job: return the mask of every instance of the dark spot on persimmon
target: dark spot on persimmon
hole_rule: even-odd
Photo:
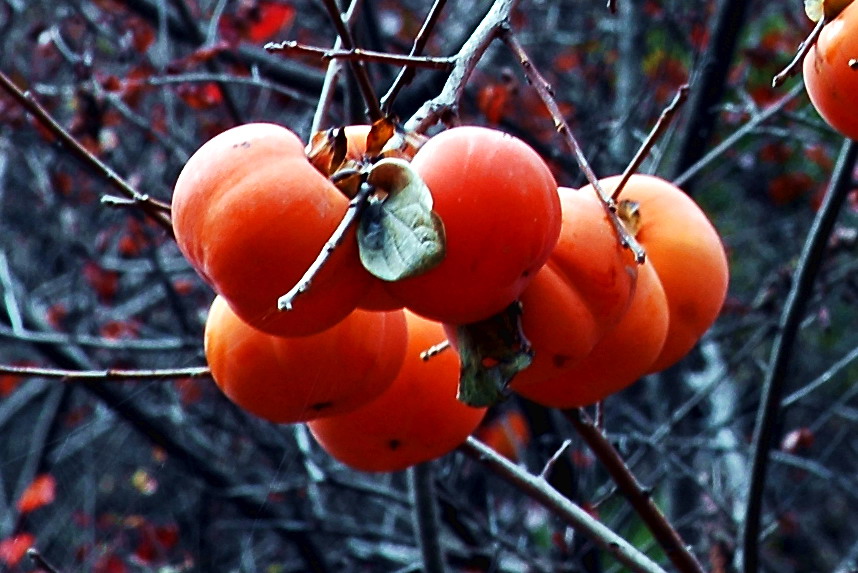
[[[400,440],[396,439],[392,439],[388,441],[388,447],[392,450],[397,450],[402,444]]]
[[[552,358],[553,364],[558,368],[563,368],[571,358],[568,356],[559,354],[555,354]]]
[[[320,412],[333,406],[333,401],[328,401],[326,402],[320,402],[310,405],[310,409],[316,412]]]

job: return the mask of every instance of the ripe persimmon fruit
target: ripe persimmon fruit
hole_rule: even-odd
[[[595,194],[561,187],[559,193],[562,209],[562,226],[559,240],[549,259],[520,297],[522,308],[521,329],[535,351],[531,365],[515,376],[514,382],[525,386],[553,377],[589,354],[603,336],[618,323],[630,304],[637,274],[637,266],[631,253],[622,247],[618,235],[601,202]]]
[[[661,371],[676,363],[690,351],[719,315],[726,297],[729,279],[728,261],[721,238],[712,223],[695,201],[679,188],[669,182],[655,176],[636,174],[631,177],[621,191],[620,201],[628,201],[635,212],[635,237],[645,249],[647,258],[655,269],[664,290],[668,305],[669,321],[667,337],[661,353],[650,368],[649,372]],[[600,180],[606,193],[612,193],[621,178],[617,176]],[[589,186],[581,189],[594,193]]]
[[[446,236],[446,255],[439,264],[425,273],[386,284],[388,291],[408,308],[425,317],[452,324],[463,324],[482,320],[504,309],[519,296],[548,258],[558,238],[561,219],[556,183],[547,165],[531,147],[519,139],[499,131],[481,127],[468,126],[453,128],[436,135],[423,144],[410,163],[431,191],[435,211],[441,218]]]
[[[424,360],[421,353],[445,339],[442,325],[404,310],[408,333],[407,349],[402,367],[393,383],[376,399],[346,414],[321,418],[308,422],[309,429],[322,448],[339,461],[355,469],[370,472],[386,472],[402,470],[412,465],[440,457],[456,448],[477,428],[485,413],[485,408],[472,408],[458,401],[456,397],[459,373],[458,355],[450,349]]]
[[[858,3],[853,2],[848,5],[831,21],[824,25],[815,44],[806,55],[803,62],[803,74],[806,90],[813,105],[826,122],[846,137],[858,140],[858,113],[856,113],[856,94],[858,94],[858,66],[854,63],[858,57]]]
[[[211,306],[207,320],[204,338],[205,354],[215,382],[229,399],[252,414],[276,423],[293,423],[351,411],[380,395],[394,380],[403,362],[406,344],[406,322],[402,311],[374,312],[355,310],[334,326],[322,332],[302,337],[284,337],[267,334],[249,325],[236,315],[223,297],[217,296]]]
[[[648,372],[661,353],[667,334],[669,317],[667,300],[658,275],[650,261],[639,266],[637,280],[631,302],[619,323],[604,335],[586,357],[556,371],[551,378],[529,382],[526,377],[515,377],[510,385],[511,389],[529,399],[545,406],[564,409],[583,406],[598,402],[630,385]]]
[[[172,200],[172,220],[178,246],[190,263],[215,291],[225,297],[234,311],[244,320],[266,332],[282,335],[304,335],[319,332],[333,325],[350,313],[369,288],[372,278],[359,261],[357,240],[353,231],[348,234],[313,281],[311,288],[297,299],[292,311],[277,311],[277,299],[294,286],[317,257],[346,212],[348,199],[307,161],[302,141],[287,128],[273,124],[253,123],[229,129],[205,143],[187,162],[177,179]]]

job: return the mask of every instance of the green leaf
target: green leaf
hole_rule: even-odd
[[[396,158],[385,158],[376,163],[369,171],[367,182],[377,190],[363,211],[357,233],[361,261],[370,273],[383,280],[394,281],[423,273],[440,263],[445,255],[445,237],[443,224],[439,216],[432,210],[433,202],[430,190],[407,161]]]
[[[533,352],[521,329],[521,305],[516,302],[500,313],[482,321],[456,327],[456,343],[461,365],[458,399],[469,406],[478,407],[490,406],[504,397],[507,386],[514,376],[532,363]]]

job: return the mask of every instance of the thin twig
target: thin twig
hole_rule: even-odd
[[[264,46],[265,51],[274,52],[278,51],[287,52],[293,52],[317,56],[324,60],[339,59],[349,61],[353,60],[382,63],[400,66],[418,67],[447,70],[452,69],[453,63],[450,58],[440,58],[400,55],[356,48],[348,50],[336,49],[328,49],[314,46],[310,46],[294,41],[284,41],[279,43],[271,42]]]
[[[362,61],[350,60],[349,64],[367,108],[369,119],[373,122],[384,117],[366,69]],[[352,50],[356,48],[350,31],[343,19],[335,0],[322,0],[324,4],[340,38],[344,50]]]
[[[799,45],[797,52],[793,59],[781,72],[774,76],[772,83],[772,87],[778,87],[784,83],[787,79],[797,74],[802,61],[810,50],[815,44],[824,26],[828,22],[827,18],[822,17],[817,23],[806,39]]]
[[[733,149],[736,142],[748,134],[761,124],[781,111],[800,94],[804,92],[804,85],[798,82],[788,93],[756,115],[751,118],[748,122],[732,133],[683,172],[673,179],[674,184],[681,187],[692,178],[709,165],[713,161],[729,150]]]
[[[435,0],[424,22],[415,39],[409,55],[413,57],[419,56],[423,51],[447,1],[445,0]],[[408,85],[413,80],[415,73],[415,67],[404,66],[400,71],[388,91],[380,100],[380,105],[385,113],[389,113],[396,98],[404,86]]]
[[[449,340],[445,340],[430,347],[426,350],[421,352],[420,355],[421,360],[427,361],[443,352],[452,349]]]
[[[33,562],[36,567],[43,570],[48,573],[60,573],[60,570],[47,561],[36,548],[29,548],[27,551],[27,555]]]
[[[638,150],[634,157],[627,166],[611,196],[611,200],[616,203],[624,187],[633,173],[636,173],[644,159],[649,153],[656,142],[668,127],[675,116],[677,111],[686,100],[689,88],[688,84],[683,84],[678,89],[673,99],[667,107],[663,110],[654,126],[647,137]]]
[[[607,195],[585,156],[583,149],[563,116],[555,99],[550,85],[534,65],[516,36],[506,29],[502,36],[503,40],[518,59],[527,78],[534,87],[551,115],[557,132],[563,136],[582,172],[601,200],[614,226],[622,245],[631,250],[637,262],[642,263],[645,259],[645,252],[643,248],[626,228],[620,220],[616,213],[616,206],[612,198]]]
[[[440,524],[434,484],[434,480],[431,462],[424,462],[411,467],[407,470],[412,509],[412,519],[415,533],[422,556],[422,571],[426,573],[442,573],[446,570],[443,550],[440,539]]]
[[[210,370],[206,367],[197,367],[170,369],[135,370],[115,369],[93,370],[77,370],[9,365],[0,365],[0,374],[8,374],[26,377],[59,378],[68,381],[79,381],[86,380],[103,381],[142,380],[161,380],[181,378],[201,378],[210,377]]]
[[[841,208],[852,187],[852,173],[858,157],[858,142],[846,140],[841,149],[828,191],[810,229],[795,271],[791,289],[786,300],[779,324],[778,334],[773,344],[759,405],[752,444],[752,468],[741,541],[744,573],[757,573],[759,566],[759,542],[762,507],[769,453],[779,416],[781,399],[792,359],[795,355],[793,348],[811,295],[816,277],[824,258],[825,249]]]
[[[93,169],[107,181],[124,196],[138,204],[142,211],[158,223],[169,235],[173,236],[172,226],[169,217],[157,206],[153,203],[149,196],[141,193],[123,179],[110,167],[87,150],[66,130],[53,117],[32,95],[29,91],[21,91],[4,72],[0,71],[0,87],[10,95],[38,120],[57,140],[68,151],[79,161],[88,167]]]
[[[317,101],[310,132],[311,136],[321,130],[331,104],[334,98],[336,90],[335,88],[342,70],[342,62],[338,60],[331,60],[328,65],[325,75],[318,101]],[[347,27],[351,28],[358,16],[358,10],[361,0],[352,0],[345,14]],[[337,50],[342,48],[342,39],[338,36],[335,41],[333,49]]]
[[[351,200],[345,213],[339,224],[316,258],[295,286],[277,300],[277,308],[281,311],[288,311],[292,310],[295,299],[303,293],[309,290],[314,279],[331,257],[337,248],[342,242],[350,229],[357,223],[370,195],[373,191],[373,187],[363,182],[358,193]]]
[[[512,462],[475,438],[470,437],[459,447],[462,451],[485,465],[496,474],[551,511],[578,531],[592,540],[596,545],[616,559],[634,573],[666,573],[662,568],[624,539],[612,531],[579,506],[562,495],[543,478],[532,474]]]
[[[566,439],[557,450],[545,464],[539,475],[540,478],[547,480],[551,474],[555,466],[572,445],[572,441],[570,439]]]
[[[580,409],[568,410],[563,413],[600,461],[618,488],[649,529],[656,540],[678,571],[685,573],[703,573],[703,568],[688,548],[680,535],[667,519],[652,499],[651,492],[640,484],[617,451],[584,410]]]
[[[439,95],[423,104],[405,124],[405,130],[422,133],[440,120],[455,114],[466,84],[477,64],[488,47],[503,29],[507,28],[509,17],[519,0],[495,0],[486,15],[453,59],[455,65]]]

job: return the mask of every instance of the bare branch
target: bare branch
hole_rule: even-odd
[[[305,45],[295,41],[284,41],[277,43],[272,42],[265,45],[264,49],[270,52],[298,53],[317,56],[324,60],[339,59],[349,61],[374,62],[402,66],[449,70],[453,66],[451,58],[438,58],[391,54],[391,53],[373,51],[356,48],[348,50],[327,49],[314,46]]]
[[[499,476],[541,504],[589,538],[597,545],[635,573],[666,573],[663,569],[627,542],[594,518],[583,509],[559,493],[540,476],[535,476],[508,460],[475,438],[469,437],[461,447],[462,451],[484,464]]]

